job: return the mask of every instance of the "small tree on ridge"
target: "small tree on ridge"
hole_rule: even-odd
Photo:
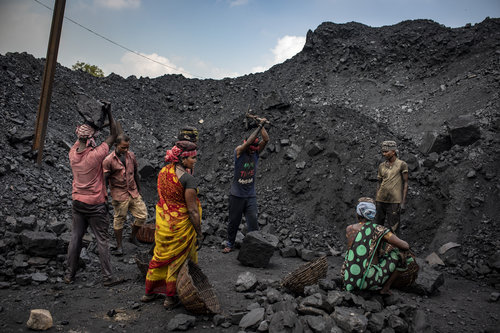
[[[95,65],[91,65],[83,62],[77,61],[72,67],[73,70],[80,70],[88,73],[96,77],[104,77],[104,73],[99,67]]]

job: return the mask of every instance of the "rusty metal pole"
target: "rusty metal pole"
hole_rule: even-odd
[[[37,115],[33,145],[32,150],[38,150],[37,155],[37,161],[38,165],[41,165],[46,132],[51,99],[52,87],[55,74],[56,65],[63,20],[66,0],[56,0],[53,14],[46,60],[43,77],[41,95]]]

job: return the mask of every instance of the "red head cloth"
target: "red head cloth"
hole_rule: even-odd
[[[250,144],[249,149],[253,151],[259,151],[259,139],[257,138]],[[244,140],[244,143],[248,142],[246,141],[248,140]]]
[[[86,146],[90,146],[95,147],[96,145],[95,141],[94,136],[96,133],[95,129],[90,126],[90,125],[86,124],[82,124],[82,125],[76,127],[76,131],[75,131],[78,138],[79,139],[87,139]]]
[[[196,144],[192,142],[188,141],[177,141],[175,145],[169,150],[167,150],[165,157],[165,162],[169,163],[172,162],[179,162],[179,157],[183,157],[196,156],[197,154],[196,148],[197,148]]]

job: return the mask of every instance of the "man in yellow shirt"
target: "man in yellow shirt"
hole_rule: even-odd
[[[377,212],[375,222],[380,225],[384,225],[386,218],[388,227],[394,232],[397,232],[400,222],[400,213],[405,210],[406,199],[408,188],[408,167],[406,162],[397,158],[397,146],[395,141],[384,141],[382,144],[382,151],[385,161],[379,165],[377,178],[378,178],[376,198],[376,208]]]

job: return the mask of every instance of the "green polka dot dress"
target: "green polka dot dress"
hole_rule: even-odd
[[[365,223],[357,234],[350,248],[346,252],[344,264],[342,270],[342,274],[344,281],[344,289],[348,291],[357,290],[376,290],[381,289],[387,280],[394,271],[402,265],[399,253],[399,249],[391,247],[391,251],[385,251],[387,243],[383,238],[390,230],[382,226],[371,223]],[[378,256],[378,263],[375,264],[374,256]]]

